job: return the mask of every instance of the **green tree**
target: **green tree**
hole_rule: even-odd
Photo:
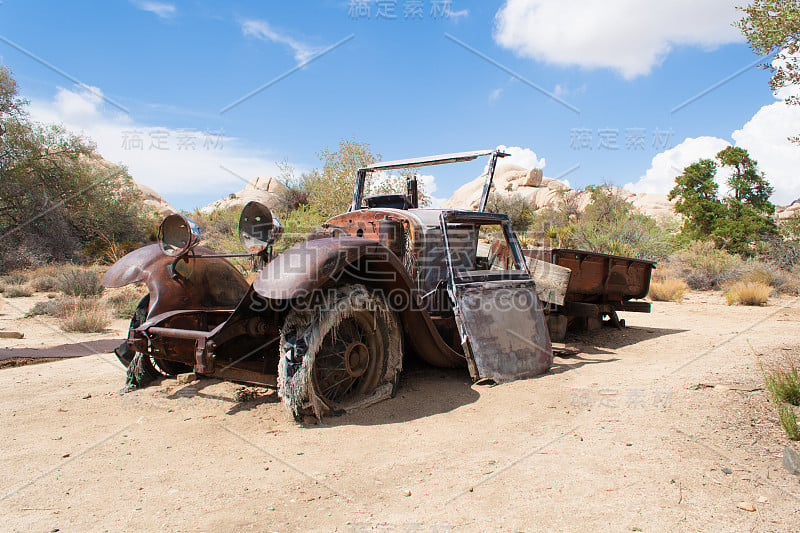
[[[676,178],[676,185],[669,193],[669,200],[677,199],[674,210],[686,217],[681,234],[689,240],[702,240],[713,239],[717,246],[742,255],[753,255],[756,250],[756,241],[760,238],[777,234],[777,228],[770,215],[774,214],[774,205],[768,200],[773,190],[762,173],[758,170],[757,163],[744,148],[728,147],[716,154],[716,162],[709,159],[703,159],[686,167],[681,175]],[[719,167],[731,168],[731,176],[726,182],[733,193],[722,201],[717,197],[718,187],[715,178]]]
[[[715,223],[725,210],[725,205],[717,198],[718,186],[714,180],[718,165],[710,159],[703,159],[686,167],[681,175],[676,178],[676,184],[667,196],[669,200],[677,199],[674,210],[678,213],[684,215],[685,219],[681,233],[691,240],[708,238],[714,230]]]
[[[770,215],[774,213],[774,206],[769,199],[773,192],[773,188],[769,184],[763,174],[758,171],[756,162],[751,159],[746,149],[730,146],[719,152],[716,157],[722,166],[731,168],[733,172],[727,183],[733,192],[733,198],[750,206],[759,212]]]
[[[309,206],[316,210],[327,218],[345,212],[351,203],[356,173],[358,169],[372,164],[380,160],[380,154],[373,154],[367,143],[360,143],[353,140],[341,140],[337,151],[332,151],[327,147],[318,153],[319,158],[323,165],[321,170],[315,170],[303,177],[301,187],[308,192]]]
[[[350,140],[341,140],[337,151],[332,151],[326,147],[318,155],[323,165],[321,170],[315,170],[301,177],[299,187],[308,194],[308,206],[327,218],[346,212],[351,203],[357,170],[380,161],[381,154],[373,154],[368,144]],[[399,174],[371,173],[365,187],[364,196],[394,193],[406,193],[406,178],[413,175],[413,169],[403,169]],[[427,205],[431,199],[420,182],[419,189],[420,205]]]
[[[58,127],[38,124],[30,120],[25,109],[26,102],[17,95],[16,83],[7,68],[0,67],[0,199],[0,270],[56,260],[71,260],[79,257],[82,250],[98,251],[104,247],[142,238],[146,223],[141,210],[140,193],[125,169],[104,160],[96,152],[93,144]]]
[[[773,73],[769,83],[773,91],[800,84],[800,57],[797,53],[800,49],[800,2],[796,0],[753,0],[749,5],[739,8],[745,16],[736,24],[746,38],[751,48],[759,55],[776,54],[771,65],[764,66]],[[800,98],[793,95],[786,99],[787,104],[800,105]],[[800,142],[800,137],[791,137],[792,142]]]

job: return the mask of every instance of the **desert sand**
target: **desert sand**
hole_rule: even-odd
[[[8,355],[10,348],[65,350],[76,344],[100,354],[0,369],[0,472],[0,511],[5,531],[116,531],[121,530],[202,531],[587,531],[786,531],[800,528],[800,480],[780,465],[784,446],[794,446],[777,423],[777,412],[764,391],[757,357],[768,363],[799,352],[800,307],[796,298],[773,298],[766,307],[727,307],[720,292],[691,293],[683,304],[655,302],[651,314],[623,314],[629,328],[567,338],[575,353],[556,358],[552,372],[538,378],[495,386],[472,385],[466,370],[438,370],[409,360],[396,398],[307,428],[290,421],[273,391],[212,380],[183,384],[173,380],[120,396],[125,373],[107,346],[124,335],[125,321],[117,321],[107,333],[90,335],[60,334],[49,318],[20,318],[34,299],[0,300],[0,330],[25,331],[24,340],[0,340],[0,353]]]

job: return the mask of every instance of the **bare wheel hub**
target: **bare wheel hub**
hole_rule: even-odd
[[[368,347],[364,344],[360,342],[353,342],[348,345],[345,351],[345,369],[350,377],[357,378],[363,375],[368,368],[370,359]]]

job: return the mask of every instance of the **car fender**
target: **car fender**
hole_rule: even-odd
[[[357,237],[337,237],[311,240],[296,245],[278,256],[264,268],[253,284],[254,291],[268,300],[297,300],[311,296],[315,290],[320,289],[332,282],[360,283],[373,290],[379,290],[385,297],[391,309],[400,315],[410,347],[426,361],[435,366],[450,367],[467,365],[464,356],[453,350],[442,338],[414,290],[412,281],[399,259],[390,249],[375,241]]]
[[[234,265],[223,258],[209,257],[199,258],[190,256],[177,262],[176,268],[183,276],[173,277],[171,266],[175,258],[164,254],[158,244],[152,244],[138,249],[128,254],[112,265],[102,278],[102,285],[108,288],[115,288],[142,281],[147,286],[150,296],[149,316],[175,310],[204,309],[234,309],[249,289],[249,283]],[[214,254],[210,249],[198,247],[193,250],[195,255]]]

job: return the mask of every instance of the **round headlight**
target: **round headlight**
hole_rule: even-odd
[[[179,256],[187,253],[198,244],[201,238],[201,233],[196,223],[183,215],[177,214],[173,214],[166,217],[160,225],[158,235],[160,247],[165,254],[172,256]]]
[[[240,239],[245,250],[249,253],[254,255],[259,254],[279,239],[283,232],[283,228],[279,221],[265,205],[255,201],[251,201],[244,207],[240,216],[239,225]]]

